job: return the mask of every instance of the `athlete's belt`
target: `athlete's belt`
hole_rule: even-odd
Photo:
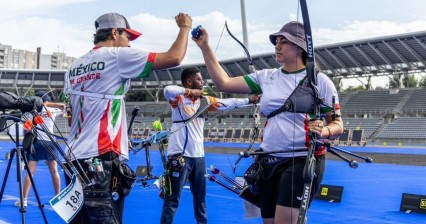
[[[264,157],[263,157],[260,159],[263,164],[271,164],[276,162],[283,161],[289,159],[286,157],[280,157],[270,156],[266,156]]]

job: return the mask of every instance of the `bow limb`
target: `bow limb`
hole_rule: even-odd
[[[310,24],[309,15],[307,7],[306,0],[300,0],[300,5],[302,14],[305,33],[305,38],[307,50],[306,69],[307,76],[309,84],[312,89],[314,96],[315,101],[313,111],[314,119],[320,119],[319,96],[317,85],[317,79],[315,69],[314,51],[313,44],[311,28]],[[310,198],[312,191],[312,183],[315,176],[315,171],[316,163],[314,154],[316,146],[316,141],[318,137],[315,133],[309,133],[309,145],[308,152],[303,172],[304,185],[302,199],[301,204],[299,209],[299,213],[297,223],[300,224],[305,224],[306,215],[309,205]]]
[[[253,61],[249,52],[245,45],[232,34],[229,29],[226,20],[225,22],[225,26],[228,33],[234,40],[238,42],[245,52],[247,60],[249,64],[249,69],[252,73],[256,71]]]
[[[229,28],[226,21],[225,22],[225,27],[228,33],[243,49],[246,55],[246,58],[249,64],[249,71],[253,74],[256,70],[253,61],[249,52],[245,45],[233,35],[229,29]],[[258,135],[258,126],[260,117],[259,116],[259,106],[255,105],[254,113],[255,113],[253,117],[255,118],[254,129],[250,142],[250,144],[247,150],[245,151],[250,151]],[[235,163],[233,169],[234,174],[235,172],[238,164],[243,157],[240,156]]]

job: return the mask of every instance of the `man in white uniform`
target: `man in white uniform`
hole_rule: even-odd
[[[203,132],[205,121],[205,117],[199,116],[190,122],[183,128],[179,131],[171,135],[169,139],[167,151],[171,185],[171,195],[165,195],[160,223],[165,224],[171,224],[178,206],[182,190],[186,181],[189,180],[191,191],[193,195],[193,204],[195,219],[198,224],[207,223],[207,211],[205,199],[206,193],[206,188],[204,146],[204,141]],[[176,86],[167,86],[164,90],[164,94],[172,108],[171,116],[173,123],[171,131],[178,129],[198,111],[200,107],[200,96],[202,95],[204,82],[200,72],[197,68],[191,67],[184,69],[181,74],[181,82],[184,87]],[[208,111],[228,110],[252,103],[256,103],[260,98],[257,96],[250,96],[249,98],[235,99],[237,98],[221,99],[207,96],[203,96],[209,105]]]
[[[192,20],[190,16],[180,12],[175,18],[179,31],[176,39],[168,51],[159,53],[142,51],[137,49],[130,48],[130,41],[134,40],[142,34],[131,29],[125,17],[116,13],[106,13],[95,20],[96,33],[94,37],[94,48],[78,59],[73,64],[65,75],[65,91],[71,95],[72,118],[69,139],[70,148],[68,152],[69,159],[73,160],[77,159],[84,168],[88,168],[85,161],[101,160],[106,171],[110,167],[112,175],[108,182],[106,189],[98,189],[109,191],[120,186],[120,183],[114,184],[113,179],[117,178],[117,160],[128,160],[128,143],[126,115],[124,96],[128,90],[131,78],[147,78],[154,69],[162,69],[180,65],[186,53],[189,32],[192,25]],[[78,223],[92,222],[111,223],[121,223],[124,204],[124,195],[120,195],[119,199],[113,203],[117,209],[119,217],[108,211],[108,206],[91,208],[85,203],[86,211],[82,211],[82,218],[77,217],[72,220]]]

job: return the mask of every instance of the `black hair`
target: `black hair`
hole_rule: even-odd
[[[51,101],[51,96],[50,98],[49,93],[47,93],[44,91],[37,91],[35,94],[35,96],[42,98],[43,102],[50,101]]]
[[[189,79],[194,78],[197,73],[201,73],[201,72],[198,68],[194,67],[188,67],[184,69],[183,69],[181,73],[181,81],[183,86],[185,82]]]
[[[106,29],[102,29],[97,31],[97,33],[93,35],[94,37],[94,41],[93,41],[95,45],[100,42],[109,40],[110,38],[111,40],[112,33],[112,29],[114,28],[110,28]],[[120,33],[118,34],[121,35],[125,29],[119,28],[116,30]],[[95,27],[97,27],[97,22],[95,22]]]
[[[307,56],[307,52],[305,51],[301,48],[303,52],[302,53],[302,60],[304,64],[305,66],[306,64]]]

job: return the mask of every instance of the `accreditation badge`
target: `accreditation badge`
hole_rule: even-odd
[[[63,190],[57,195],[49,201],[50,204],[57,214],[67,223],[71,221],[81,208],[83,205],[84,199],[82,185],[77,179],[75,173],[72,177],[71,183]]]

